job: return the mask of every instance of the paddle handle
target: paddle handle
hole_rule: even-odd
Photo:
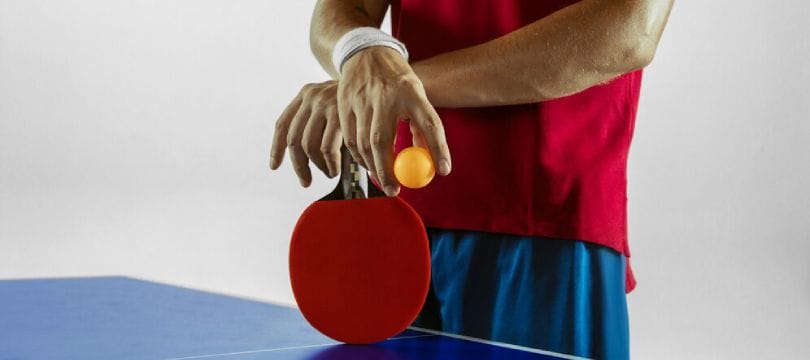
[[[341,149],[342,169],[340,177],[340,181],[342,185],[343,193],[345,195],[345,199],[362,199],[367,198],[361,184],[362,172],[358,164],[351,155],[351,154],[344,145]]]

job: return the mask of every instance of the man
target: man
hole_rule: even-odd
[[[389,196],[401,196],[419,212],[427,226],[432,248],[432,291],[415,325],[584,357],[618,359],[630,357],[625,293],[635,285],[627,260],[626,165],[640,89],[641,71],[652,59],[672,6],[672,0],[393,0],[319,0],[313,15],[310,40],[315,57],[335,80],[305,86],[278,120],[271,153],[271,168],[278,169],[286,148],[303,187],[311,183],[310,161],[331,178],[338,175],[342,143]],[[422,190],[401,189],[391,171],[395,151],[412,144],[429,148],[440,176]],[[375,32],[390,4],[394,39]]]

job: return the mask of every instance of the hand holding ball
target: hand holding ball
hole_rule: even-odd
[[[428,150],[424,148],[414,146],[402,150],[397,156],[394,163],[394,172],[397,179],[401,185],[409,188],[416,189],[421,188],[429,184],[435,174],[435,170],[433,161]]]

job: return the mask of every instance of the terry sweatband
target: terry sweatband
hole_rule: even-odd
[[[332,55],[332,63],[340,75],[343,64],[352,56],[361,50],[375,46],[383,46],[391,48],[400,53],[407,62],[408,58],[408,53],[404,44],[392,36],[375,27],[360,27],[352,30],[343,35],[338,41],[335,46]]]

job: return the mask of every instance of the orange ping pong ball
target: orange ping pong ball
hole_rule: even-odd
[[[429,184],[435,174],[435,170],[433,161],[428,150],[421,147],[412,146],[404,149],[398,154],[394,162],[394,172],[396,177],[400,184],[408,188],[416,189],[421,188]]]

